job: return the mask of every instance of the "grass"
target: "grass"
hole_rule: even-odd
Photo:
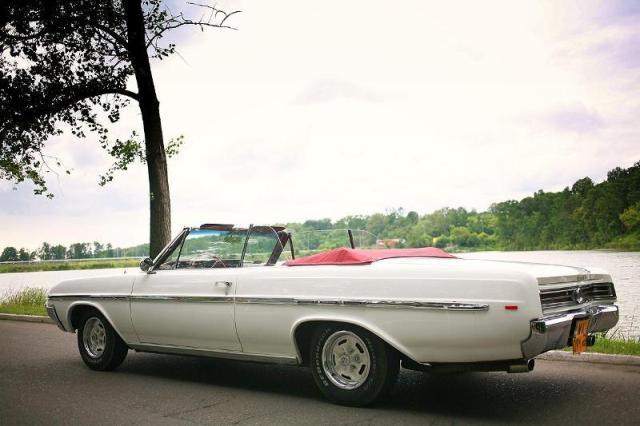
[[[19,291],[6,294],[0,303],[0,313],[5,313],[25,315],[47,315],[45,305],[47,298],[47,290],[40,288],[26,288]]]
[[[611,338],[599,336],[596,340],[595,345],[589,348],[589,352],[603,353],[608,354],[614,354],[633,355],[640,356],[640,339],[633,339],[627,338],[621,339]]]
[[[41,261],[26,263],[8,263],[0,264],[0,273],[31,272],[48,271],[71,270],[115,268],[137,267],[141,261],[137,259],[97,259],[77,261],[79,260],[59,261],[52,262],[50,261]]]

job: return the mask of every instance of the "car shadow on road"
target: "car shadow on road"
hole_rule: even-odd
[[[489,373],[443,374],[431,374],[402,370],[396,387],[390,396],[374,405],[370,410],[384,412],[402,411],[481,421],[526,423],[554,419],[559,421],[576,412],[590,412],[581,395],[602,391],[595,385],[569,380],[559,381],[554,375],[544,371],[527,374]],[[269,393],[284,397],[304,398],[322,404],[326,403],[316,389],[309,368],[241,362],[206,358],[144,354],[132,354],[118,370],[122,373],[171,380],[204,384],[235,390],[246,390]]]

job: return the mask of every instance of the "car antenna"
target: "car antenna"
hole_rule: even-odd
[[[289,241],[290,249],[292,260],[295,260],[294,246],[293,243],[293,237],[291,232],[288,232]]]
[[[353,234],[351,229],[347,229],[351,248],[354,249],[356,248],[354,243]]]

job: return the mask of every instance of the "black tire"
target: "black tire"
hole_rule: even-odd
[[[80,319],[77,334],[77,343],[80,354],[85,364],[91,369],[99,371],[109,371],[118,367],[124,360],[127,355],[129,348],[115,331],[111,325],[102,314],[96,310],[92,310],[84,313]],[[87,335],[87,344],[85,344],[85,327],[88,330],[93,329],[92,324],[102,331],[100,342],[97,346],[93,347],[91,343],[91,335]],[[96,348],[101,348],[101,350],[96,350]],[[86,325],[91,322],[89,326]]]
[[[396,351],[372,333],[359,327],[347,324],[327,324],[317,328],[312,335],[310,351],[310,364],[315,382],[322,394],[332,402],[343,405],[358,406],[365,406],[370,404],[389,393],[395,384],[399,370],[399,359]],[[349,345],[357,350],[350,355],[346,353],[337,360],[331,348],[340,351],[340,344]],[[368,367],[362,368],[364,364],[352,363],[352,358],[361,361],[361,356],[368,356]],[[348,371],[346,376],[332,368],[342,369],[351,369],[352,373]],[[364,343],[364,348],[359,348],[360,342]],[[332,356],[326,356],[330,352]]]

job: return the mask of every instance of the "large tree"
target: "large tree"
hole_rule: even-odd
[[[199,18],[192,19],[182,12],[172,12],[162,0],[3,0],[0,5],[0,178],[16,183],[31,180],[35,186],[35,193],[50,197],[54,196],[47,187],[46,173],[57,167],[63,167],[60,160],[45,155],[45,144],[51,137],[69,131],[75,136],[83,138],[90,132],[97,134],[100,145],[114,157],[114,164],[100,178],[101,185],[111,181],[115,171],[125,169],[136,159],[147,163],[149,182],[150,224],[150,255],[154,257],[169,240],[171,227],[170,198],[166,157],[176,151],[179,140],[170,142],[165,147],[158,99],[150,62],[175,53],[175,44],[160,42],[167,32],[186,26],[229,28],[227,19],[236,12],[227,13],[212,6],[190,3],[184,5],[196,8]],[[141,113],[144,141],[139,139],[134,130],[130,139],[120,140],[109,137],[109,125],[119,120],[122,109],[132,101],[138,104]]]

